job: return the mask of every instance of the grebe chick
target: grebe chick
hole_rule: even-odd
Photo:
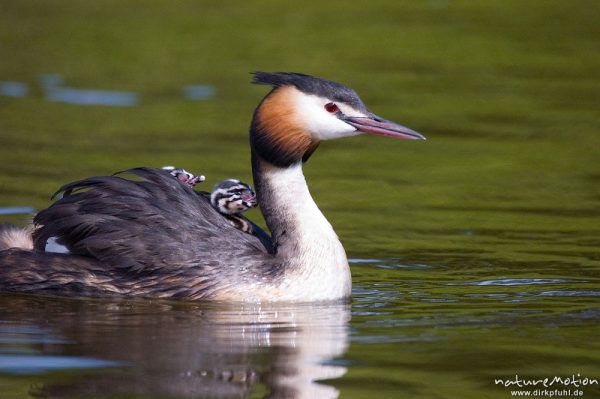
[[[253,224],[246,217],[242,215],[243,212],[258,205],[255,192],[248,184],[235,179],[229,179],[216,183],[210,196],[211,205],[228,219],[233,226],[249,234],[254,234]]]
[[[192,187],[201,182],[205,181],[205,175],[199,175],[195,176],[191,173],[182,168],[171,166],[164,166],[160,168],[168,172],[178,180]]]
[[[198,192],[198,194],[208,197],[212,206],[230,221],[233,226],[249,234],[255,234],[257,230],[255,225],[241,214],[249,209],[257,206],[256,194],[250,185],[235,179],[228,179],[219,182],[215,185],[211,193]],[[196,176],[184,169],[171,166],[165,166],[160,169],[167,171],[181,182],[193,187],[198,183],[205,181],[205,176],[201,175]]]
[[[299,73],[275,73],[255,72],[253,83],[271,86],[270,90],[255,110],[250,127],[250,154],[254,183],[260,208],[272,236],[271,250],[259,238],[234,228],[211,203],[188,185],[177,183],[170,174],[158,169],[136,168],[128,171],[135,179],[120,175],[92,177],[64,185],[59,191],[62,195],[51,206],[35,215],[34,250],[8,249],[0,252],[0,291],[5,291],[77,296],[131,296],[149,298],[259,302],[264,301],[326,301],[347,298],[351,293],[351,275],[346,253],[334,230],[312,198],[302,169],[322,141],[354,136],[364,133],[395,138],[424,140],[419,133],[371,113],[354,90],[338,83]],[[50,239],[64,244],[69,253],[42,252]]]

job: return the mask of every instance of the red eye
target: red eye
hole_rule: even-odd
[[[337,105],[335,103],[331,102],[326,104],[325,105],[324,107],[327,112],[334,113],[339,111],[339,109]]]

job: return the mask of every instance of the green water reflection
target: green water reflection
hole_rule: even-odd
[[[306,372],[308,364],[333,367],[319,394],[353,398],[370,397],[509,398],[510,390],[493,385],[494,378],[584,375],[600,379],[600,127],[600,7],[596,1],[373,1],[363,5],[346,2],[219,2],[31,1],[0,3],[0,81],[25,82],[31,90],[26,97],[0,97],[0,205],[45,207],[56,188],[66,181],[141,165],[181,165],[208,176],[208,184],[232,176],[251,181],[246,131],[252,111],[266,89],[248,85],[251,70],[293,70],[331,78],[355,87],[372,111],[424,133],[428,142],[403,142],[365,136],[323,144],[305,167],[313,195],[336,229],[351,258],[355,291],[352,306],[325,320],[329,336],[300,335],[306,348],[339,341],[343,344],[308,360],[296,349],[288,328],[311,331],[305,309],[294,310],[300,316],[283,320],[279,331],[271,323],[256,333],[259,324],[245,320],[254,333],[231,358],[219,344],[220,356],[253,372],[240,380],[219,376],[195,379],[185,392],[159,390],[187,367],[198,374],[209,366],[188,361],[187,353],[200,353],[209,365],[219,363],[196,340],[177,347],[182,338],[231,335],[241,339],[234,322],[215,332],[198,320],[198,309],[127,305],[142,321],[132,336],[141,338],[137,350],[127,338],[129,313],[115,305],[3,296],[0,321],[14,330],[0,333],[1,354],[19,353],[129,362],[127,367],[91,370],[80,368],[29,375],[2,374],[0,384],[6,398],[28,398],[45,391],[48,397],[203,397],[199,385],[216,385],[239,397],[301,397],[297,382],[281,381],[292,366]],[[125,108],[84,106],[46,102],[37,79],[46,73],[59,73],[74,87],[138,92],[140,104]],[[17,345],[6,337],[24,337],[14,326],[21,320],[29,329],[51,324],[50,333],[70,343]],[[214,99],[190,102],[180,94],[183,86],[208,84],[216,89]],[[122,391],[86,392],[84,380],[99,386],[118,376]],[[153,333],[166,344],[162,352],[148,339]],[[102,336],[93,336],[95,319],[103,322]],[[586,398],[600,395],[598,386],[584,389]],[[123,354],[95,349],[118,346]],[[281,341],[261,341],[271,334]],[[183,328],[166,328],[182,320]],[[174,360],[150,369],[168,357]],[[18,223],[21,217],[2,217]]]

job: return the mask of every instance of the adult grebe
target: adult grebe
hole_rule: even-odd
[[[235,301],[309,301],[334,300],[349,297],[351,290],[351,276],[345,252],[334,231],[311,197],[302,170],[302,165],[313,153],[321,141],[367,133],[405,139],[425,139],[419,133],[371,114],[354,91],[340,84],[303,74],[256,72],[253,83],[269,85],[273,87],[255,110],[250,129],[252,171],[260,207],[272,236],[272,251],[264,247],[258,238],[233,227],[224,217],[190,187],[175,180],[166,172],[158,169],[138,168],[128,171],[137,178],[133,180],[118,176],[93,177],[65,185],[59,190],[63,197],[35,217],[34,250],[10,249],[0,252],[0,290],[83,296],[127,296]],[[51,237],[66,245],[71,253],[61,254],[41,252]]]

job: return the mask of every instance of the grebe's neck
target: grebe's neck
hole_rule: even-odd
[[[286,167],[276,166],[264,160],[253,151],[252,160],[254,182],[259,204],[273,239],[274,256],[284,265],[289,280],[304,280],[304,284],[291,284],[286,290],[309,288],[323,293],[325,299],[330,296],[339,298],[350,295],[351,282],[349,269],[345,251],[331,225],[320,211],[311,196],[303,174],[301,161]]]

